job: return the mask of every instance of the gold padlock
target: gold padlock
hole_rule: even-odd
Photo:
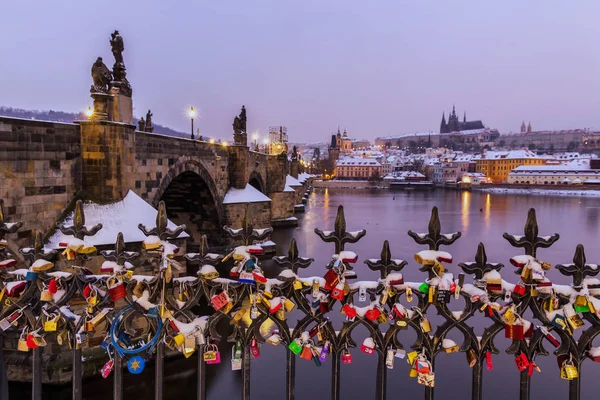
[[[578,378],[578,371],[577,369],[571,360],[565,360],[562,365],[560,372],[560,378],[568,380],[572,380],[576,378]]]
[[[49,332],[53,332],[57,330],[58,323],[59,319],[59,315],[52,316],[52,315],[48,317],[49,319],[44,322],[44,331]]]
[[[134,287],[133,290],[133,294],[138,298],[143,297],[144,285],[143,281],[138,281]]]
[[[233,304],[230,300],[220,311],[224,313],[224,314],[228,314],[231,310],[233,308]]]
[[[196,348],[196,340],[194,336],[190,335],[190,336],[186,337],[184,343],[184,348],[183,353],[186,358],[188,358],[195,352]]]
[[[543,302],[543,307],[544,311],[549,312],[553,312],[554,310],[554,298],[552,297],[550,297]]]
[[[584,296],[578,295],[575,300],[574,305],[577,306],[582,307],[586,306],[588,302],[586,296]]]
[[[242,307],[232,318],[230,323],[233,324],[234,324],[240,321],[248,311],[248,308]]]
[[[433,303],[434,301],[435,287],[433,286],[429,286],[428,291],[428,301],[429,303]]]
[[[17,345],[17,349],[18,351],[27,352],[29,351],[29,347],[27,345],[26,339],[24,338],[20,338],[18,341]]]
[[[377,322],[381,324],[385,323],[389,320],[388,319],[385,312],[381,312],[377,318]]]
[[[426,316],[422,316],[421,320],[420,321],[420,326],[423,332],[423,333],[427,333],[431,332],[431,326]]]
[[[216,360],[216,352],[211,350],[212,351],[205,351],[203,355],[203,359],[205,362],[208,361],[212,361]]]
[[[5,294],[6,290],[7,289],[3,287],[1,291],[0,292],[0,300],[1,302]]]
[[[53,297],[51,293],[47,290],[43,290],[40,295],[40,301],[47,302],[51,302],[53,299]]]
[[[176,346],[180,346],[184,344],[185,342],[185,337],[183,334],[179,333],[173,337],[173,341],[175,342]]]
[[[66,330],[61,330],[57,335],[56,339],[58,344],[61,345],[68,341],[69,336],[69,332]]]
[[[513,307],[509,307],[503,315],[503,318],[507,325],[513,325],[516,321],[516,316],[512,308]]]
[[[477,361],[477,357],[475,351],[472,349],[470,349],[466,354],[467,359],[469,367],[473,368]]]
[[[125,278],[129,280],[131,280],[131,279],[133,275],[133,270],[127,270],[125,273]]]
[[[284,309],[280,308],[281,309],[277,310],[275,314],[276,318],[282,321],[286,320],[287,319],[286,312]]]
[[[33,340],[36,345],[40,347],[46,346],[47,344],[43,336],[40,336],[36,334],[33,334]]]
[[[578,314],[575,314],[568,317],[567,316],[567,321],[570,327],[574,330],[582,327],[586,324],[584,322]]]
[[[293,283],[293,286],[294,290],[298,290],[302,289],[303,285],[301,281],[297,280],[296,279]]]
[[[295,303],[291,300],[286,298],[283,305],[286,312],[291,312],[295,307]]]
[[[588,298],[586,297],[587,304],[591,314],[596,314],[596,310],[594,306],[592,301]]]
[[[411,288],[407,286],[406,289],[405,293],[407,302],[409,302],[409,303],[413,301],[413,297],[412,288]]]

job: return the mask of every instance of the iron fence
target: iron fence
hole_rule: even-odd
[[[529,399],[531,375],[536,371],[536,357],[549,354],[543,345],[553,345],[563,378],[569,380],[569,399],[580,399],[579,369],[586,357],[600,362],[600,352],[591,344],[600,331],[600,281],[592,277],[599,272],[598,265],[587,264],[582,244],[577,246],[572,264],[556,265],[559,272],[573,278],[572,285],[553,285],[546,275],[551,265],[536,258],[536,249],[550,247],[560,235],[540,236],[534,209],[529,210],[523,235],[503,234],[513,247],[523,248],[525,254],[510,259],[520,280],[516,285],[506,281],[498,274],[503,264],[488,262],[483,244],[479,244],[474,261],[458,264],[464,273],[454,276],[443,265],[453,260],[451,254],[439,249],[460,239],[460,232],[443,234],[435,206],[426,233],[407,232],[417,243],[427,248],[413,255],[427,278],[422,282],[405,282],[401,272],[407,262],[392,257],[388,241],[384,242],[380,257],[364,261],[371,270],[380,272],[380,280],[351,282],[356,276],[352,267],[359,257],[345,247],[360,240],[367,231],[348,231],[341,205],[332,231],[314,230],[323,241],[334,243],[335,254],[322,277],[301,277],[300,272],[314,261],[301,255],[293,238],[287,255],[273,257],[283,271],[274,279],[264,278],[257,256],[262,249],[252,243],[265,239],[272,229],[254,229],[247,215],[241,229],[223,228],[240,245],[227,255],[210,254],[204,237],[198,253],[185,253],[186,265],[198,265],[198,276],[176,278],[175,270],[180,269],[177,247],[171,243],[186,227],[168,228],[164,203],[160,204],[155,228],[139,227],[147,237],[141,253],[125,251],[122,234],[118,234],[114,250],[98,252],[104,259],[100,274],[94,274],[85,267],[97,250],[83,239],[96,234],[103,226],[86,227],[82,203],[77,203],[72,226],[57,225],[66,238],[62,254],[44,248],[41,233],[35,233],[32,247],[21,249],[18,256],[7,240],[0,240],[0,275],[1,283],[0,340],[10,334],[18,336],[18,350],[32,353],[32,398],[37,400],[42,398],[41,356],[44,345],[51,341],[71,347],[73,364],[72,399],[82,399],[82,348],[100,344],[110,359],[102,369],[102,375],[114,374],[113,399],[122,400],[124,369],[137,374],[150,356],[155,360],[155,399],[162,399],[165,347],[182,352],[187,357],[197,354],[197,399],[206,399],[205,376],[207,365],[225,361],[229,354],[220,354],[213,344],[221,340],[217,325],[227,319],[234,328],[227,340],[232,343],[231,368],[242,370],[241,398],[250,398],[250,361],[264,342],[286,346],[286,400],[295,399],[295,364],[298,356],[318,364],[331,361],[331,399],[340,399],[340,364],[352,362],[351,349],[358,347],[350,335],[362,324],[370,334],[360,346],[360,351],[377,356],[376,399],[385,399],[387,372],[398,358],[409,361],[411,375],[425,386],[425,399],[434,399],[435,361],[440,353],[463,352],[472,370],[472,399],[481,399],[483,368],[492,368],[491,355],[500,353],[493,341],[500,333],[513,340],[506,352],[513,355],[520,372],[520,399]],[[18,231],[22,224],[8,222],[0,201],[0,239]],[[339,302],[346,319],[338,332],[326,314]],[[480,338],[469,323],[478,314],[491,321]],[[227,278],[220,277],[215,267],[230,258],[235,262]],[[416,340],[407,347],[397,336],[405,329],[416,331]],[[144,276],[132,272],[143,261],[154,266],[154,275]],[[295,309],[303,315],[296,325],[289,327],[286,314]],[[444,321],[433,330],[426,315],[437,312]],[[264,337],[258,328],[268,319],[277,328]],[[464,298],[464,310],[452,313],[447,304]],[[215,311],[199,316],[192,311],[197,305],[210,306]],[[460,346],[446,336],[455,329],[465,338]],[[536,322],[522,318],[531,309]],[[584,330],[578,341],[572,336],[575,329]],[[356,300],[367,300],[368,306],[358,308]],[[0,352],[0,372],[6,380],[5,371]],[[2,398],[7,398],[7,385],[3,382]]]

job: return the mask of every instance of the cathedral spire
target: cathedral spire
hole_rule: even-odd
[[[464,112],[463,123],[466,123],[467,122],[466,117],[466,111]]]
[[[456,105],[453,105],[452,116],[455,117],[456,117],[455,106]]]
[[[446,125],[445,114],[443,111],[443,115],[442,118],[439,132],[442,133],[446,133]]]
[[[522,124],[520,130],[521,133],[525,133],[526,131],[526,126],[524,121],[523,119]]]
[[[527,133],[531,133],[532,132],[532,128],[530,120],[527,127]]]

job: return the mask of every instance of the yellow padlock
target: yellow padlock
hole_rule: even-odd
[[[572,380],[576,378],[578,378],[578,371],[577,369],[571,360],[565,360],[562,365],[560,372],[560,378],[568,380]]]
[[[177,346],[180,346],[184,344],[185,342],[185,337],[183,334],[179,333],[173,337],[173,340]]]
[[[294,290],[298,290],[302,289],[303,285],[301,281],[297,280],[296,279],[293,283],[293,286]]]
[[[286,312],[291,312],[295,307],[295,303],[291,300],[286,298],[283,305]]]

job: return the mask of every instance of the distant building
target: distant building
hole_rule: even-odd
[[[543,165],[546,161],[533,152],[528,150],[513,150],[511,151],[488,151],[480,155],[474,157],[476,164],[476,172],[485,174],[495,183],[502,183],[507,181],[510,171],[520,166],[527,165]]]
[[[507,182],[513,184],[559,185],[576,184],[600,184],[600,160],[596,159],[578,159],[562,165],[522,166],[516,168],[511,171],[508,176]]]
[[[521,133],[530,133],[532,132],[532,128],[530,120],[527,126],[526,126],[524,121],[523,120],[520,130]]]
[[[369,148],[371,145],[369,141],[364,139],[352,139],[351,144],[353,150],[360,149]]]
[[[464,131],[481,129],[485,128],[481,120],[467,121],[466,118],[466,111],[464,114],[463,121],[461,122],[456,114],[454,105],[452,111],[449,115],[447,123],[446,121],[444,112],[443,114],[439,133],[447,133]]]
[[[378,178],[382,177],[382,166],[377,160],[373,159],[350,157],[340,158],[336,163],[335,170],[336,179],[342,179],[365,180],[375,176]]]

